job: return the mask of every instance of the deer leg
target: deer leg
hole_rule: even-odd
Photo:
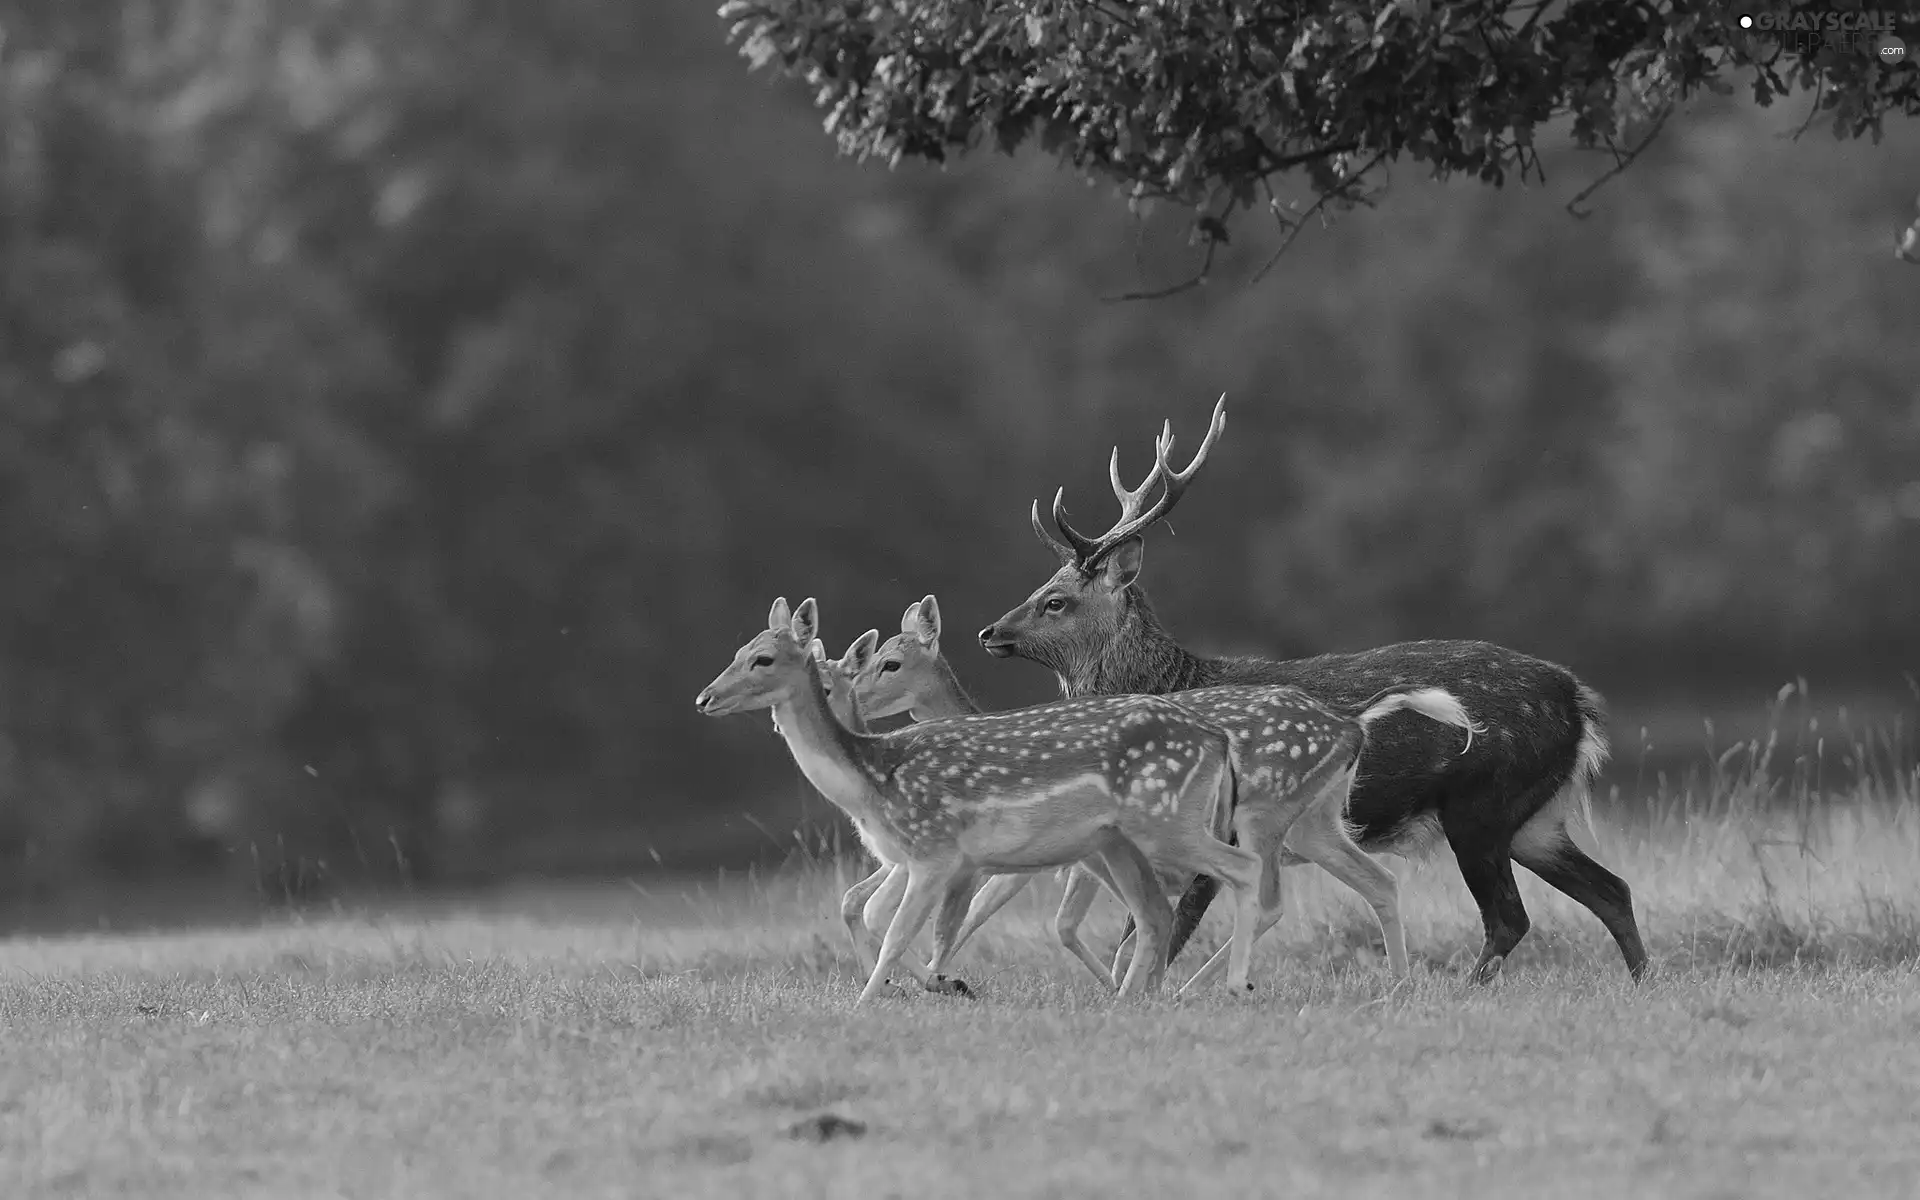
[[[1284,907],[1280,873],[1284,842],[1270,830],[1255,832],[1250,828],[1244,843],[1261,851],[1263,860],[1259,888],[1259,915],[1253,936],[1255,942],[1283,917]],[[1219,947],[1175,995],[1182,996],[1199,992],[1228,967],[1235,943],[1230,940]],[[1238,823],[1253,827],[1257,822],[1249,811]]]
[[[1253,936],[1255,942],[1283,918],[1284,908],[1280,876],[1281,845],[1276,841],[1268,841],[1266,847],[1259,887],[1259,915]],[[1219,947],[1175,995],[1182,996],[1202,990],[1228,966],[1234,943],[1230,940]],[[1250,837],[1247,844],[1258,846],[1264,844]]]
[[[1182,985],[1176,995],[1181,996],[1199,992],[1229,966],[1233,945],[1231,940],[1221,946],[1186,983]],[[1261,912],[1257,920],[1254,935],[1255,941],[1280,920],[1282,915],[1279,909]]]
[[[1390,969],[1397,976],[1405,976],[1409,970],[1404,928],[1400,915],[1397,879],[1389,869],[1358,848],[1341,828],[1303,821],[1295,828],[1287,843],[1297,853],[1321,867],[1359,894],[1371,907],[1379,925]]]
[[[1135,843],[1116,833],[1110,837],[1101,854],[1101,861],[1106,870],[1106,880],[1136,916],[1136,943],[1128,969],[1118,988],[1120,996],[1130,996],[1151,992],[1158,987],[1165,972],[1164,947],[1171,933],[1171,912],[1156,872]]]
[[[908,873],[905,865],[895,865],[888,876],[868,900],[863,912],[863,923],[867,933],[867,941],[874,958],[878,960],[881,947],[880,932],[884,932],[899,906],[908,881]],[[925,969],[914,956],[909,955],[901,960],[900,967],[916,982],[925,985],[929,977]]]
[[[1168,963],[1172,963],[1182,951],[1201,921],[1221,886],[1221,880],[1207,875],[1196,875],[1183,894],[1175,910],[1173,928],[1168,950]]]
[[[1167,952],[1167,964],[1171,965],[1188,943],[1220,888],[1222,880],[1201,872],[1192,878],[1175,909],[1173,926]],[[1230,762],[1220,786],[1221,794],[1217,803],[1226,806],[1226,811],[1235,812],[1238,808],[1238,770]],[[1227,844],[1234,846],[1242,845],[1240,838],[1240,822],[1236,819],[1229,824]]]
[[[884,862],[872,873],[846,890],[842,897],[841,916],[847,929],[857,964],[864,970],[867,964],[865,955],[868,948],[869,933],[862,914],[867,902],[886,880],[893,868]]]
[[[1032,877],[1029,873],[992,875],[973,895],[971,905],[966,911],[965,918],[954,937],[950,953],[956,953],[977,930],[1027,886]]]
[[[1506,956],[1517,946],[1531,925],[1512,872],[1512,864],[1507,843],[1475,828],[1459,829],[1450,826],[1443,811],[1442,824],[1464,880],[1481,912],[1485,937],[1483,949],[1468,978],[1475,983],[1488,983],[1497,975]]]
[[[1078,931],[1099,892],[1102,882],[1112,886],[1107,866],[1098,857],[1075,864],[1069,874],[1055,920],[1055,932],[1060,944],[1078,959],[1111,991],[1117,988],[1115,977],[1081,940]]]
[[[1129,911],[1122,931],[1122,935],[1114,953],[1111,968],[1115,979],[1120,978],[1124,963],[1129,963],[1132,949],[1136,944],[1137,924],[1133,914]]]
[[[1397,877],[1385,866],[1368,855],[1353,842],[1344,819],[1354,773],[1350,767],[1328,785],[1286,833],[1285,846],[1294,856],[1318,865],[1359,894],[1367,902],[1377,919],[1391,972],[1403,978],[1409,971],[1404,928],[1400,913]]]
[[[856,1003],[864,1004],[878,995],[893,967],[901,962],[903,954],[952,883],[953,865],[928,863],[901,867],[908,877],[904,894],[888,926],[874,970]]]
[[[879,939],[897,908],[906,885],[906,872],[903,865],[896,865],[888,868],[889,874],[869,897],[863,907],[862,920],[876,951]]]
[[[927,968],[929,977],[922,985],[931,992],[969,996],[973,993],[963,981],[947,978],[943,969],[957,946],[955,934],[968,911],[968,904],[975,894],[978,877],[975,873],[967,872],[955,877],[943,896],[934,921],[933,956]]]
[[[1208,838],[1210,845],[1204,848],[1209,862],[1203,868],[1208,875],[1226,880],[1235,895],[1235,923],[1230,943],[1220,951],[1227,954],[1228,986],[1234,993],[1244,995],[1251,992],[1250,973],[1252,951],[1255,939],[1278,919],[1278,911],[1269,915],[1262,912],[1260,901],[1261,879],[1264,866],[1259,856],[1252,851]],[[1181,989],[1182,996],[1195,987],[1194,980]]]
[[[1611,932],[1635,981],[1644,978],[1648,959],[1637,929],[1628,885],[1581,850],[1574,842],[1559,811],[1542,811],[1526,824],[1514,838],[1511,849],[1512,857],[1549,884],[1593,912]]]

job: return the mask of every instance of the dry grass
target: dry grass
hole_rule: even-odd
[[[1015,902],[956,965],[985,994],[974,1002],[915,994],[854,1011],[858,981],[834,913],[846,871],[819,864],[685,896],[630,892],[619,910],[542,920],[522,915],[358,916],[216,933],[16,941],[0,946],[0,1196],[184,1196],[1174,1195],[1239,1187],[1286,1195],[1913,1195],[1920,1172],[1920,814],[1911,777],[1883,769],[1839,794],[1757,745],[1654,797],[1643,823],[1599,830],[1596,853],[1633,882],[1656,971],[1636,988],[1594,918],[1525,879],[1535,930],[1492,989],[1460,984],[1480,936],[1465,890],[1446,861],[1401,869],[1416,976],[1392,985],[1371,946],[1360,902],[1315,872],[1289,872],[1290,918],[1261,945],[1255,1000],[1113,1002],[1048,942],[1051,882]],[[815,1142],[784,1131],[824,1112],[865,1123],[865,1135]],[[1194,966],[1227,919],[1216,913],[1203,929]],[[1110,939],[1119,915],[1109,906],[1093,928]]]

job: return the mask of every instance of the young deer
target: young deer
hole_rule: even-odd
[[[1239,903],[1228,973],[1231,988],[1246,991],[1262,866],[1257,855],[1226,842],[1234,782],[1225,736],[1162,698],[1129,696],[1064,701],[1017,712],[931,722],[880,735],[855,734],[832,714],[810,646],[817,630],[817,608],[811,597],[791,612],[784,599],[775,600],[767,629],[748,642],[695,701],[698,711],[714,716],[771,707],[790,750],[810,782],[872,838],[880,861],[905,865],[909,878],[860,1001],[872,1000],[918,930],[937,906],[933,970],[943,964],[972,892],[968,885],[982,871],[1037,869],[1097,857],[1106,881],[1124,896],[1143,933],[1120,991],[1125,995],[1150,990],[1163,972],[1170,914],[1154,883],[1154,865],[1226,878]]]
[[[1226,732],[1234,758],[1237,809],[1258,840],[1240,842],[1263,858],[1262,915],[1256,938],[1280,917],[1278,870],[1284,865],[1316,862],[1367,900],[1379,923],[1391,970],[1403,976],[1409,968],[1395,876],[1353,844],[1345,814],[1355,769],[1372,723],[1403,708],[1467,731],[1468,746],[1477,730],[1458,701],[1442,689],[1390,689],[1369,698],[1353,714],[1340,715],[1294,687],[1240,684],[1182,692],[1173,697],[1184,708]],[[878,717],[907,711],[920,720],[976,711],[940,650],[940,620],[936,598],[930,595],[905,610],[900,634],[869,655],[858,641],[841,664],[854,673],[857,703]],[[956,948],[1024,886],[1028,877],[1001,877],[982,888],[956,938]],[[1056,925],[1063,941],[1077,941],[1077,928],[1097,893],[1090,878],[1076,871],[1069,881]],[[1212,978],[1212,962],[1202,975]]]
[[[1036,500],[1031,513],[1034,531],[1061,559],[1060,569],[1025,601],[977,634],[989,655],[1026,658],[1055,671],[1064,696],[1177,693],[1220,684],[1286,684],[1298,687],[1338,710],[1350,710],[1384,688],[1441,687],[1466,706],[1490,731],[1460,754],[1451,733],[1430,722],[1391,716],[1373,730],[1347,812],[1362,848],[1406,853],[1443,833],[1482,915],[1485,941],[1471,977],[1490,980],[1530,926],[1511,868],[1516,861],[1592,911],[1609,929],[1636,980],[1648,965],[1626,884],[1579,849],[1567,830],[1568,814],[1583,807],[1608,751],[1603,700],[1564,667],[1481,641],[1420,641],[1291,661],[1194,656],[1165,631],[1140,582],[1145,531],[1173,509],[1225,427],[1223,394],[1205,439],[1187,469],[1176,472],[1167,463],[1174,439],[1168,423],[1156,443],[1156,463],[1143,485],[1130,491],[1120,482],[1117,447],[1110,461],[1110,479],[1121,508],[1120,520],[1098,537],[1083,536],[1066,519],[1063,488],[1054,498],[1053,519],[1064,542],[1047,532]],[[1171,952],[1178,954],[1218,888],[1215,880],[1195,878],[1178,908]],[[1157,482],[1165,488],[1150,505],[1146,499]]]
[[[881,938],[875,933],[896,911],[906,883],[905,870],[883,859],[863,824],[854,821],[857,835],[879,864],[873,873],[854,884],[842,896],[841,917],[853,946],[856,961],[864,968],[869,958],[877,960]],[[817,666],[832,714],[851,731],[864,734],[869,730],[860,710],[853,685],[853,669],[850,655],[836,661],[827,656],[824,643],[816,637],[808,646]],[[911,976],[929,990],[942,990],[909,954],[901,962]],[[970,991],[963,982],[955,980],[951,989],[963,995]],[[775,732],[782,732],[777,715],[772,719]]]
[[[904,870],[884,866],[850,890],[843,899],[843,915],[852,934],[855,922],[863,918],[869,932],[878,925],[882,914],[892,911],[905,880]],[[937,651],[938,612],[932,596],[927,597],[933,629],[934,658],[929,671],[908,670],[895,677],[903,686],[914,686],[925,674],[938,681],[937,712],[914,711],[915,720],[979,713]],[[1027,870],[978,877],[965,923],[949,949],[950,958],[977,928],[1017,894],[1037,871]],[[862,729],[847,719],[847,710],[865,711],[858,693],[858,676],[873,660],[879,631],[870,629],[854,642],[839,660],[826,659],[823,647],[815,653],[828,677],[838,677],[829,689],[829,700],[836,701],[841,679],[854,682],[854,695],[835,704],[835,711],[850,728]],[[1077,935],[1081,919],[1067,921],[1064,908],[1055,928],[1061,945],[1111,989],[1117,987],[1126,947],[1116,952],[1111,969],[1100,961]],[[927,990],[970,994],[963,981],[936,976],[922,981]],[[919,618],[920,604],[909,607],[902,631]],[[876,719],[905,711],[905,706],[890,706],[885,713],[875,713]],[[1089,907],[1096,893],[1088,893],[1082,908]],[[1098,877],[1090,867],[1086,877],[1097,883]],[[864,899],[863,915],[854,906]],[[1185,885],[1183,878],[1173,890]]]
[[[882,860],[873,839],[857,821],[856,833],[880,866],[872,873],[847,889],[842,898],[841,917],[853,946],[857,964],[878,958],[883,928],[897,910],[907,882],[905,867]],[[809,644],[832,712],[851,732],[869,732],[854,691],[855,648],[838,660],[829,659],[823,642],[817,637]],[[928,991],[968,996],[973,992],[963,980],[934,974],[921,967],[911,954],[904,954],[901,961],[908,973]],[[877,630],[871,630],[854,644],[869,653],[878,640]],[[776,732],[781,731],[777,717],[772,723]]]

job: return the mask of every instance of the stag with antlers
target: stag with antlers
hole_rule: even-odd
[[[1429,640],[1288,661],[1252,657],[1208,658],[1189,652],[1165,630],[1140,581],[1146,531],[1172,512],[1226,427],[1224,394],[1199,449],[1184,471],[1168,463],[1174,440],[1169,421],[1156,441],[1154,467],[1139,488],[1123,486],[1115,447],[1108,472],[1122,515],[1107,532],[1090,538],[1069,523],[1061,488],[1051,508],[1057,538],[1043,525],[1037,500],[1031,509],[1034,532],[1060,558],[1059,570],[1021,604],[978,632],[981,647],[997,658],[1025,658],[1055,671],[1064,697],[1135,693],[1164,694],[1223,684],[1289,684],[1344,712],[1385,688],[1441,688],[1458,699],[1488,731],[1461,754],[1455,730],[1403,713],[1384,718],[1375,726],[1361,760],[1348,814],[1362,848],[1408,854],[1443,834],[1483,918],[1484,945],[1470,976],[1479,982],[1492,979],[1531,924],[1511,869],[1516,861],[1593,912],[1609,930],[1636,980],[1648,965],[1626,883],[1580,849],[1567,830],[1568,816],[1582,805],[1608,753],[1603,700],[1564,667],[1483,641]],[[1196,876],[1178,907],[1170,952],[1182,949],[1218,889],[1216,880]]]

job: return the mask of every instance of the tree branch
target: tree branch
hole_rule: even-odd
[[[1582,211],[1579,206],[1593,195],[1602,187],[1629,168],[1633,163],[1657,138],[1675,109],[1670,105],[1661,111],[1648,133],[1639,143],[1623,154],[1618,154],[1615,165],[1566,203],[1566,211],[1575,218],[1583,220],[1592,215],[1590,210]]]
[[[1275,265],[1310,219],[1323,210],[1329,201],[1345,192],[1348,186],[1361,180],[1385,158],[1385,151],[1379,151],[1365,165],[1342,181],[1341,188],[1321,193],[1312,205],[1297,219],[1290,224],[1280,244],[1249,280],[1249,285],[1258,284]]]
[[[1814,95],[1805,119],[1802,124],[1791,136],[1792,140],[1797,141],[1811,126],[1820,109],[1821,102],[1824,97],[1826,82],[1825,76],[1821,75],[1816,81],[1816,87]]]
[[[1102,297],[1102,302],[1110,304],[1144,300],[1162,299],[1204,286],[1208,280],[1218,242],[1210,237],[1206,243],[1204,258],[1197,272],[1191,277],[1181,282],[1158,289],[1134,291],[1112,296]]]
[[[1335,143],[1288,155],[1277,155],[1261,141],[1260,145],[1266,156],[1266,165],[1270,173],[1286,171],[1308,163],[1343,153],[1348,153],[1358,149],[1358,143],[1352,142]]]

